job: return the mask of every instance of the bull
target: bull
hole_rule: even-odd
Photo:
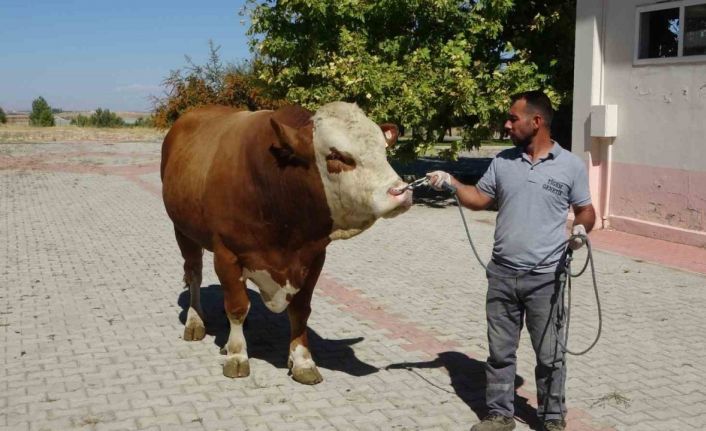
[[[367,229],[379,218],[396,216],[411,207],[412,193],[387,162],[385,148],[394,144],[398,136],[397,127],[391,124],[376,125],[354,104],[335,102],[323,106],[314,113],[295,105],[272,111],[239,111],[231,107],[211,106],[195,109],[178,119],[165,137],[162,148],[161,172],[164,205],[173,224],[177,243],[184,260],[184,282],[191,293],[183,340],[202,340],[206,332],[200,298],[203,249],[213,252],[215,271],[223,289],[225,311],[231,328],[225,347],[224,375],[231,378],[248,376],[250,372],[243,326],[250,307],[245,283],[248,279],[256,285],[267,308],[278,313],[287,310],[291,328],[288,365],[294,380],[306,384],[316,384],[323,380],[312,357],[307,338],[307,321],[311,312],[311,297],[325,261],[326,247],[332,240],[349,238]]]

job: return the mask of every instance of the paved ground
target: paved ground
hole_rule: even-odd
[[[456,207],[425,201],[397,219],[381,221],[361,236],[331,245],[324,273],[315,294],[310,327],[316,358],[325,380],[315,387],[299,385],[288,378],[286,368],[287,318],[267,312],[255,292],[247,332],[252,373],[249,378],[232,380],[222,376],[219,349],[227,331],[220,305],[222,294],[207,257],[203,294],[212,334],[199,343],[181,341],[186,294],[181,287],[181,260],[159,197],[159,144],[74,144],[0,145],[0,430],[131,430],[135,429],[242,430],[467,430],[482,412],[485,356],[484,275],[470,255]],[[597,250],[595,256],[604,309],[604,328],[602,342],[587,356],[569,359],[570,430],[706,430],[706,318],[706,276]],[[596,329],[595,308],[588,277],[576,282],[571,345],[577,348],[588,344]],[[533,357],[525,335],[519,352],[518,407],[519,430],[531,429],[534,406]],[[478,247],[487,256],[492,238],[493,212],[467,213]],[[603,234],[598,242],[608,250],[621,238]],[[630,237],[616,248],[630,254]],[[691,257],[704,251],[692,249]]]

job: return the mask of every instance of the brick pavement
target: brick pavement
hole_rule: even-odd
[[[180,340],[187,294],[181,287],[181,259],[159,197],[159,144],[142,143],[0,144],[0,430],[130,430],[135,429],[242,430],[467,430],[482,412],[485,351],[484,275],[470,255],[456,208],[449,205],[417,205],[398,219],[380,221],[369,231],[351,240],[333,243],[314,300],[310,325],[314,354],[326,381],[313,387],[296,384],[286,374],[287,317],[267,312],[255,292],[247,332],[252,372],[250,378],[231,380],[221,375],[219,347],[228,329],[220,305],[222,294],[207,255],[204,278],[204,305],[214,327],[204,341],[188,343]],[[570,358],[568,386],[571,430],[706,430],[705,331],[706,277],[599,250],[595,255],[604,308],[604,335],[597,348],[585,357]],[[597,326],[589,282],[588,277],[575,283],[571,344],[575,349],[589,342]],[[524,335],[518,355],[518,416],[531,422],[534,399],[533,359],[528,339]],[[493,212],[466,213],[479,249],[487,255],[492,240]],[[629,254],[630,249],[604,247]],[[612,244],[604,236],[598,243]]]

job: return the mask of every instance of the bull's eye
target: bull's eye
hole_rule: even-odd
[[[331,148],[331,152],[326,156],[327,166],[327,170],[331,173],[339,173],[343,171],[349,171],[355,169],[356,163],[353,157],[348,154],[341,152],[334,148]]]

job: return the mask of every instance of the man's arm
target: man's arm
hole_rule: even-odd
[[[485,209],[493,203],[493,198],[480,191],[477,187],[470,185],[464,185],[448,173],[441,171],[436,171],[426,174],[430,181],[430,185],[437,190],[443,190],[443,183],[448,183],[456,188],[459,201],[461,205],[472,210],[480,210]]]
[[[463,206],[472,210],[482,210],[488,208],[493,203],[493,199],[482,192],[476,187],[472,185],[465,185],[461,183],[452,176],[450,182],[457,190],[457,194],[459,201]]]
[[[595,222],[596,216],[594,208],[592,204],[582,206],[577,206],[575,204],[572,208],[575,216],[573,226],[583,225],[587,233],[593,229]]]

